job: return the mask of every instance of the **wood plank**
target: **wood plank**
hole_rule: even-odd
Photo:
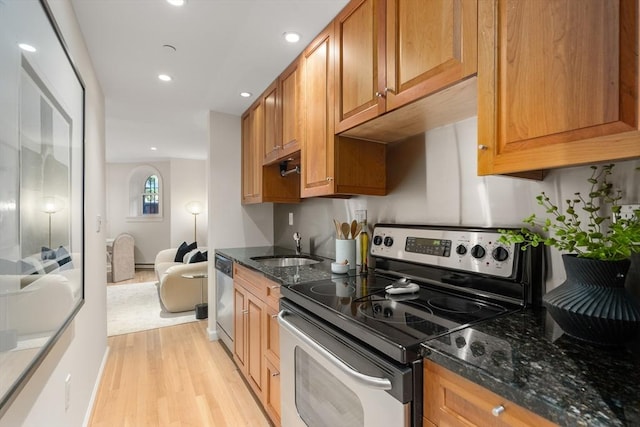
[[[96,427],[120,425],[125,426],[212,426],[270,426],[269,422],[226,351],[219,342],[209,342],[206,336],[207,320],[118,336],[109,337],[110,354],[106,364],[89,426]]]

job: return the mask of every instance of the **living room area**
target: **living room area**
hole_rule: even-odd
[[[106,162],[106,216],[105,220],[107,261],[107,322],[108,336],[134,332],[195,321],[194,305],[207,303],[207,257],[207,210],[206,159],[177,159],[137,162]],[[178,246],[191,246],[177,254]],[[200,313],[198,317],[203,319],[206,314]]]

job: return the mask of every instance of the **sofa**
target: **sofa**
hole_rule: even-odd
[[[193,262],[200,260],[208,248],[200,248],[192,249],[184,255],[180,261],[176,261],[177,247],[159,251],[155,259],[154,267],[158,281],[159,298],[165,310],[169,312],[178,312],[194,310],[195,305],[208,301],[208,287],[206,278],[186,278],[182,275],[195,274],[207,275],[208,261]]]
[[[82,282],[81,271],[77,266],[82,264],[80,254],[69,254],[64,247],[56,250],[43,248],[42,254],[36,254],[17,261],[0,260],[0,293],[1,297],[0,317],[2,321],[2,329],[13,330],[20,339],[44,336],[56,331],[70,314],[72,309],[82,298]]]

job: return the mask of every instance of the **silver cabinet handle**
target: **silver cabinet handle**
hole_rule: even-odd
[[[327,176],[326,181],[330,182],[333,181],[333,177],[328,177]]]
[[[488,149],[489,148],[485,145],[481,144],[479,146],[478,144],[478,149],[483,151]]]
[[[242,313],[243,314],[245,315],[249,313],[249,310],[243,310]]]
[[[491,414],[497,417],[501,415],[505,410],[505,408],[503,405],[499,405],[499,406],[494,407],[491,412],[493,413]]]
[[[361,384],[370,388],[381,390],[390,390],[392,387],[390,379],[370,376],[361,373],[354,370],[337,357],[314,341],[285,319],[285,316],[289,313],[285,310],[281,310],[278,315],[278,321],[281,326],[297,338],[318,352],[337,368],[354,380]]]
[[[272,285],[274,286],[269,286],[269,289],[273,290],[278,288],[281,286],[279,285]]]
[[[279,372],[275,372],[271,374],[272,377],[276,377],[280,375],[280,374]]]

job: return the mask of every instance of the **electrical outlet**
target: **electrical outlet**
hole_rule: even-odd
[[[65,380],[65,412],[68,411],[70,405],[70,401],[71,395],[70,397],[71,389],[71,374],[68,374]]]
[[[289,212],[289,226],[293,226],[294,222],[293,221],[293,212]]]
[[[633,218],[636,214],[634,213],[640,210],[640,204],[623,204],[625,205],[621,205],[621,207],[619,217],[621,219],[629,219]]]

